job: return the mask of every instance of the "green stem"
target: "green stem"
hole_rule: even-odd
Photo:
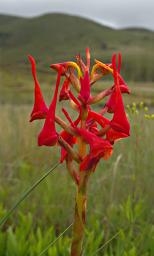
[[[82,251],[84,235],[85,227],[86,211],[87,189],[87,185],[90,172],[84,172],[82,176],[81,177],[80,183],[77,191],[75,207],[74,221],[73,228],[73,236],[71,248],[71,256],[80,256],[82,255]]]
[[[11,215],[24,199],[39,185],[59,164],[60,166],[60,163],[57,163],[56,165],[49,170],[38,180],[28,189],[23,193],[19,199],[7,213],[0,221],[0,227],[5,224],[5,223]]]
[[[90,175],[91,171],[85,171],[81,172],[79,169],[79,176],[80,176],[78,188],[76,197],[75,208],[74,220],[73,229],[73,235],[71,249],[71,256],[82,256],[83,248],[83,243],[85,227],[86,211],[87,191],[87,187],[89,175]],[[82,106],[81,121],[80,126],[81,128],[86,129],[86,120],[88,113],[88,111],[87,106],[83,105]],[[82,159],[86,154],[86,144],[82,138],[80,136],[79,141],[79,154]]]

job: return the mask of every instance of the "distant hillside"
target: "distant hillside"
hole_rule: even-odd
[[[0,15],[0,67],[3,69],[16,69],[25,70],[27,63],[27,54],[31,54],[36,58],[39,63],[40,68],[44,70],[51,63],[58,62],[73,58],[75,54],[80,53],[84,55],[85,48],[90,46],[92,57],[109,62],[113,53],[121,51],[123,55],[123,71],[124,75],[127,79],[144,81],[149,80],[154,80],[154,32],[142,29],[135,29],[115,30],[83,18],[61,14],[48,14],[34,18],[22,18],[10,16]]]

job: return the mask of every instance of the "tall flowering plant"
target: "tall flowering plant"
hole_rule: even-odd
[[[122,98],[123,93],[129,93],[129,89],[127,85],[120,74],[121,64],[121,54],[118,54],[118,60],[116,61],[117,56],[114,53],[111,64],[105,64],[95,59],[95,63],[91,69],[90,60],[90,52],[88,48],[86,50],[86,62],[83,61],[80,55],[76,55],[76,62],[69,61],[64,63],[52,64],[50,67],[57,72],[57,79],[54,94],[49,108],[45,103],[36,74],[36,65],[33,56],[28,56],[31,63],[33,77],[35,86],[34,92],[35,96],[34,106],[30,118],[30,122],[40,119],[45,119],[44,124],[42,129],[38,136],[38,145],[51,147],[56,146],[60,147],[61,151],[60,162],[63,163],[65,162],[69,173],[77,188],[75,203],[75,209],[73,229],[73,235],[71,249],[71,256],[81,256],[83,243],[86,215],[87,187],[90,175],[96,170],[97,165],[101,159],[107,160],[111,157],[114,145],[119,139],[125,138],[130,135],[130,126],[126,115]],[[103,90],[97,95],[91,95],[91,89],[97,81],[110,73],[113,77],[113,85],[109,88]],[[56,114],[56,106],[58,101],[67,101],[76,115],[75,120],[72,120],[70,113],[63,107],[62,112],[66,120],[64,120]],[[93,111],[92,106],[106,99],[104,106],[99,112]],[[111,120],[103,116],[107,113],[112,113]],[[55,124],[60,125],[61,131],[58,132]],[[62,86],[60,84],[63,77]]]

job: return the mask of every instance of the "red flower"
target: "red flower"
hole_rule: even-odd
[[[127,85],[123,79],[120,74],[121,65],[122,57],[121,59],[121,54],[119,54],[118,57],[118,68],[119,69],[115,70],[115,64],[113,62],[115,58],[114,56],[116,55],[113,55],[112,62],[113,74],[115,83],[114,84],[112,88],[113,91],[106,104],[109,113],[113,113],[115,112],[117,96],[116,89],[116,84],[118,79],[118,84],[120,88],[121,93],[128,93],[129,95],[130,91]],[[116,77],[117,77],[115,80],[115,71],[116,73]]]
[[[122,132],[116,131],[115,129],[111,128],[110,122],[111,121],[100,114],[97,113],[93,111],[89,111],[88,118],[89,118],[89,122],[91,121],[95,121],[99,123],[100,125],[104,130],[104,135],[103,133],[104,137],[106,134],[106,139],[112,144],[117,140],[127,137],[128,137],[128,135]],[[95,129],[96,132],[94,133],[97,135],[99,135],[100,132],[99,131]]]
[[[58,136],[55,127],[55,114],[57,98],[58,93],[58,89],[60,82],[60,80],[62,69],[60,68],[57,79],[55,93],[54,91],[54,96],[49,108],[43,128],[38,137],[38,145],[40,146],[44,145],[48,146],[52,146],[56,144],[58,139]]]
[[[118,76],[116,68],[116,55],[114,55],[112,59],[112,63],[114,72],[113,73],[115,85],[115,109],[113,117],[110,123],[111,127],[117,131],[121,132],[129,136],[130,134],[130,126],[128,121],[126,115],[124,108],[124,106],[120,89]]]
[[[40,87],[39,83],[36,76],[36,66],[35,61],[33,57],[29,55],[30,56],[28,56],[31,63],[32,69],[32,74],[34,79],[35,85],[35,97],[33,111],[32,109],[30,121],[31,123],[34,120],[40,119],[44,119],[46,117],[48,110],[48,109],[43,98],[43,97]]]
[[[106,160],[111,156],[112,152],[112,146],[108,141],[103,139],[88,131],[84,129],[79,129],[78,127],[77,132],[77,134],[82,137],[84,141],[90,145],[90,151],[88,155],[84,158],[80,165],[80,169],[81,171],[92,170],[94,171],[96,167],[97,164],[101,158],[104,158]]]
[[[120,52],[118,55],[118,64],[117,73],[118,71],[117,75],[119,79],[119,83],[120,89],[122,93],[128,93],[129,95],[130,91],[127,85],[122,77],[121,78],[120,71],[121,69],[122,57]]]
[[[113,91],[105,105],[107,107],[107,111],[110,113],[114,113],[115,111],[116,96],[117,96],[115,91],[113,88]]]
[[[107,111],[110,113],[114,113],[115,111],[116,100],[117,98],[116,87],[115,84],[112,88],[113,92],[112,90],[112,93],[109,98],[106,104],[104,105],[106,105],[108,109]],[[128,87],[125,83],[123,79],[119,76],[118,77],[119,81],[119,85],[121,93],[128,93],[129,95],[130,91]]]

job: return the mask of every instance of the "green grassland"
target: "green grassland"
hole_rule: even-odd
[[[143,29],[133,29],[117,30],[104,26],[102,26],[92,21],[77,17],[61,14],[50,14],[33,18],[23,18],[0,15],[0,50],[1,54],[0,64],[0,68],[11,69],[21,72],[25,69],[27,62],[27,56],[30,52],[37,59],[40,69],[47,70],[50,63],[58,62],[74,58],[75,54],[81,53],[84,57],[84,52],[86,47],[90,47],[92,56],[107,62],[110,62],[113,52],[122,52],[123,58],[123,71],[126,79],[142,81],[153,81],[154,79],[153,65],[154,53],[154,32]]]
[[[27,71],[23,73],[17,73],[12,71],[4,70],[0,70],[0,100],[1,104],[31,104],[33,103],[33,82],[31,74],[31,68],[29,64]],[[154,107],[154,85],[152,81],[147,82],[139,81],[134,82],[129,80],[128,84],[131,90],[131,96],[124,95],[125,104],[129,104],[134,102],[138,103],[142,101],[152,110]],[[49,69],[49,72],[46,73],[39,70],[38,67],[38,76],[41,86],[41,88],[45,96],[48,103],[49,104],[51,100],[52,92],[52,88],[54,88],[56,77],[55,72]],[[112,86],[113,82],[112,80],[101,80],[92,87],[92,91],[93,95],[100,92],[101,90],[106,88]]]
[[[154,252],[153,240],[154,234],[154,218],[153,203],[154,191],[153,187],[154,175],[154,153],[153,148],[154,126],[154,119],[146,119],[145,116],[148,113],[153,113],[153,105],[149,102],[153,101],[153,89],[151,83],[135,83],[131,82],[132,95],[125,97],[125,101],[131,105],[133,101],[139,101],[144,100],[144,105],[140,104],[137,105],[137,112],[134,103],[131,109],[128,106],[127,110],[131,123],[131,137],[120,142],[115,145],[112,158],[108,161],[101,161],[96,172],[92,175],[88,192],[88,209],[87,228],[85,240],[86,245],[85,250],[85,255],[92,256],[96,250],[118,232],[117,237],[107,244],[97,255],[116,256],[128,256],[135,255],[152,256]],[[7,211],[18,199],[25,189],[29,187],[47,170],[59,160],[59,149],[43,147],[39,148],[37,145],[37,135],[43,123],[42,121],[36,122],[32,124],[28,122],[32,106],[33,94],[33,82],[21,76],[11,82],[8,75],[8,83],[1,97],[1,114],[0,137],[1,144],[0,151],[0,200],[1,204],[0,215],[2,218]],[[66,170],[65,164],[57,168],[21,205],[7,222],[0,233],[0,255],[34,256],[37,255],[67,227],[73,220],[73,216],[75,192],[75,188]],[[69,255],[69,251],[71,240],[71,229],[51,247],[45,255],[52,256],[58,256]],[[47,77],[43,83],[43,73],[38,73],[44,93],[48,103],[50,102],[52,95],[52,91]],[[111,81],[102,81],[93,89],[93,93],[97,93],[103,88],[111,84]],[[149,109],[147,113],[145,106],[149,103]],[[52,85],[54,86],[55,79],[53,78]],[[60,112],[60,105],[57,111]]]
[[[53,14],[31,19],[20,18],[0,15],[0,44],[1,48],[0,57],[0,147],[0,219],[4,216],[25,190],[30,186],[59,160],[60,148],[37,147],[37,136],[44,121],[29,123],[29,116],[33,103],[33,82],[30,67],[27,61],[27,54],[32,53],[37,60],[38,66],[38,77],[48,105],[52,99],[56,76],[48,67],[50,63],[65,60],[68,56],[71,60],[77,52],[84,53],[84,49],[88,44],[92,49],[92,56],[109,61],[114,51],[122,51],[124,58],[124,67],[122,67],[122,73],[132,91],[131,95],[125,95],[124,100],[131,126],[131,136],[115,144],[113,156],[107,161],[102,160],[90,180],[88,191],[88,206],[84,256],[98,255],[103,256],[154,256],[154,250],[154,169],[154,150],[153,146],[154,130],[154,119],[147,116],[154,113],[153,58],[153,45],[154,33],[146,30],[114,30],[77,17]],[[0,230],[0,256],[36,256],[66,228],[72,223],[73,219],[75,191],[75,187],[63,163],[47,177],[23,202]],[[71,242],[71,228],[61,238],[42,255],[48,256],[68,256]],[[111,80],[102,80],[94,86],[91,93],[95,94],[112,84]],[[103,244],[104,246],[99,252],[95,253]],[[60,104],[57,110],[60,114]],[[104,102],[97,107],[102,107]]]

